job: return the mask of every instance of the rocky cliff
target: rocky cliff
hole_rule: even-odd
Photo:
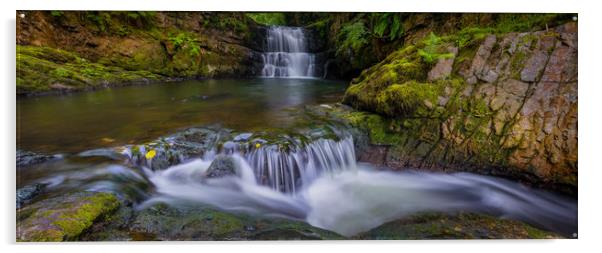
[[[357,109],[375,113],[350,112],[346,116],[352,123],[364,127],[370,134],[372,147],[360,155],[363,159],[397,168],[417,168],[438,170],[469,171],[504,176],[569,193],[576,193],[577,177],[577,52],[577,22],[570,22],[557,27],[534,32],[497,33],[493,31],[473,28],[440,37],[432,33],[405,45],[374,66],[364,71],[352,81],[343,102]]]
[[[257,52],[262,49],[263,33],[260,26],[242,13],[166,12],[129,12],[109,11],[105,12],[91,11],[74,12],[62,11],[17,11],[17,93],[26,95],[62,91],[89,89],[116,84],[145,82],[175,78],[254,76],[261,70],[261,60]]]

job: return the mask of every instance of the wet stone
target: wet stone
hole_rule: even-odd
[[[219,178],[229,176],[233,176],[237,175],[236,162],[233,157],[221,155],[216,157],[207,170],[206,175],[207,178]]]
[[[16,207],[17,209],[21,208],[24,204],[26,204],[32,199],[41,193],[44,189],[46,185],[45,184],[35,183],[37,184],[28,185],[21,188],[17,190],[16,195]]]

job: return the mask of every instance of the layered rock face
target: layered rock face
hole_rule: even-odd
[[[468,43],[460,43],[461,36],[450,35],[438,42],[434,52],[432,42],[425,41],[403,47],[375,66],[366,70],[357,78],[353,80],[344,98],[345,103],[358,109],[374,112],[387,117],[381,118],[369,117],[362,121],[355,117],[353,121],[379,133],[370,135],[377,148],[370,151],[383,157],[380,163],[399,168],[406,167],[470,171],[510,177],[546,187],[576,194],[577,176],[577,24],[573,22],[552,29],[527,33],[483,34],[471,37]],[[431,63],[426,61],[425,54],[434,55],[437,60]]]

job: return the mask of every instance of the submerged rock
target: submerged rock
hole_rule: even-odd
[[[60,156],[52,155],[40,154],[28,151],[20,150],[18,149],[16,152],[16,163],[17,167],[21,167],[36,164],[42,163],[59,157]]]
[[[372,240],[439,239],[546,239],[563,238],[553,233],[540,230],[518,221],[491,217],[490,216],[470,213],[449,214],[437,213],[422,213],[406,218],[386,223],[373,229],[353,237],[353,239]]]
[[[121,160],[125,159],[125,158],[122,153],[118,152],[118,150],[110,148],[99,148],[101,149],[96,149],[84,151],[79,153],[78,156],[83,157],[105,157],[114,160]]]
[[[35,183],[35,184],[28,185],[16,190],[16,208],[18,209],[20,208],[42,192],[46,185],[44,184],[39,183]]]
[[[120,203],[115,195],[108,193],[84,192],[62,195],[34,203],[17,211],[17,241],[53,241],[78,240],[79,236],[96,222],[117,209]]]
[[[233,141],[239,142],[244,141],[248,141],[249,139],[253,134],[251,133],[244,133],[240,134],[234,137]]]
[[[209,167],[206,172],[206,178],[217,178],[229,176],[233,176],[237,175],[236,160],[232,156],[218,155],[213,161]]]
[[[195,157],[201,157],[208,152],[214,150],[221,141],[229,139],[231,134],[230,130],[215,126],[197,127],[187,129],[142,145],[126,146],[122,152],[127,156],[134,165],[140,165],[149,167],[153,170],[163,170],[171,166],[176,165]],[[152,152],[152,156],[149,156],[149,152]]]

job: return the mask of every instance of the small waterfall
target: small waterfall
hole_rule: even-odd
[[[273,26],[268,29],[267,33],[266,46],[265,51],[262,55],[264,65],[262,71],[262,77],[289,77],[302,78],[315,77],[315,55],[308,52],[307,39],[302,28],[294,27]]]
[[[356,168],[356,160],[352,137],[348,137],[338,141],[327,139],[320,139],[308,144],[304,147],[296,148],[288,152],[281,151],[276,145],[268,146],[253,150],[244,155],[246,159],[253,170],[259,184],[270,186],[272,189],[293,194],[303,185],[305,185],[319,177],[323,173],[331,173]]]

